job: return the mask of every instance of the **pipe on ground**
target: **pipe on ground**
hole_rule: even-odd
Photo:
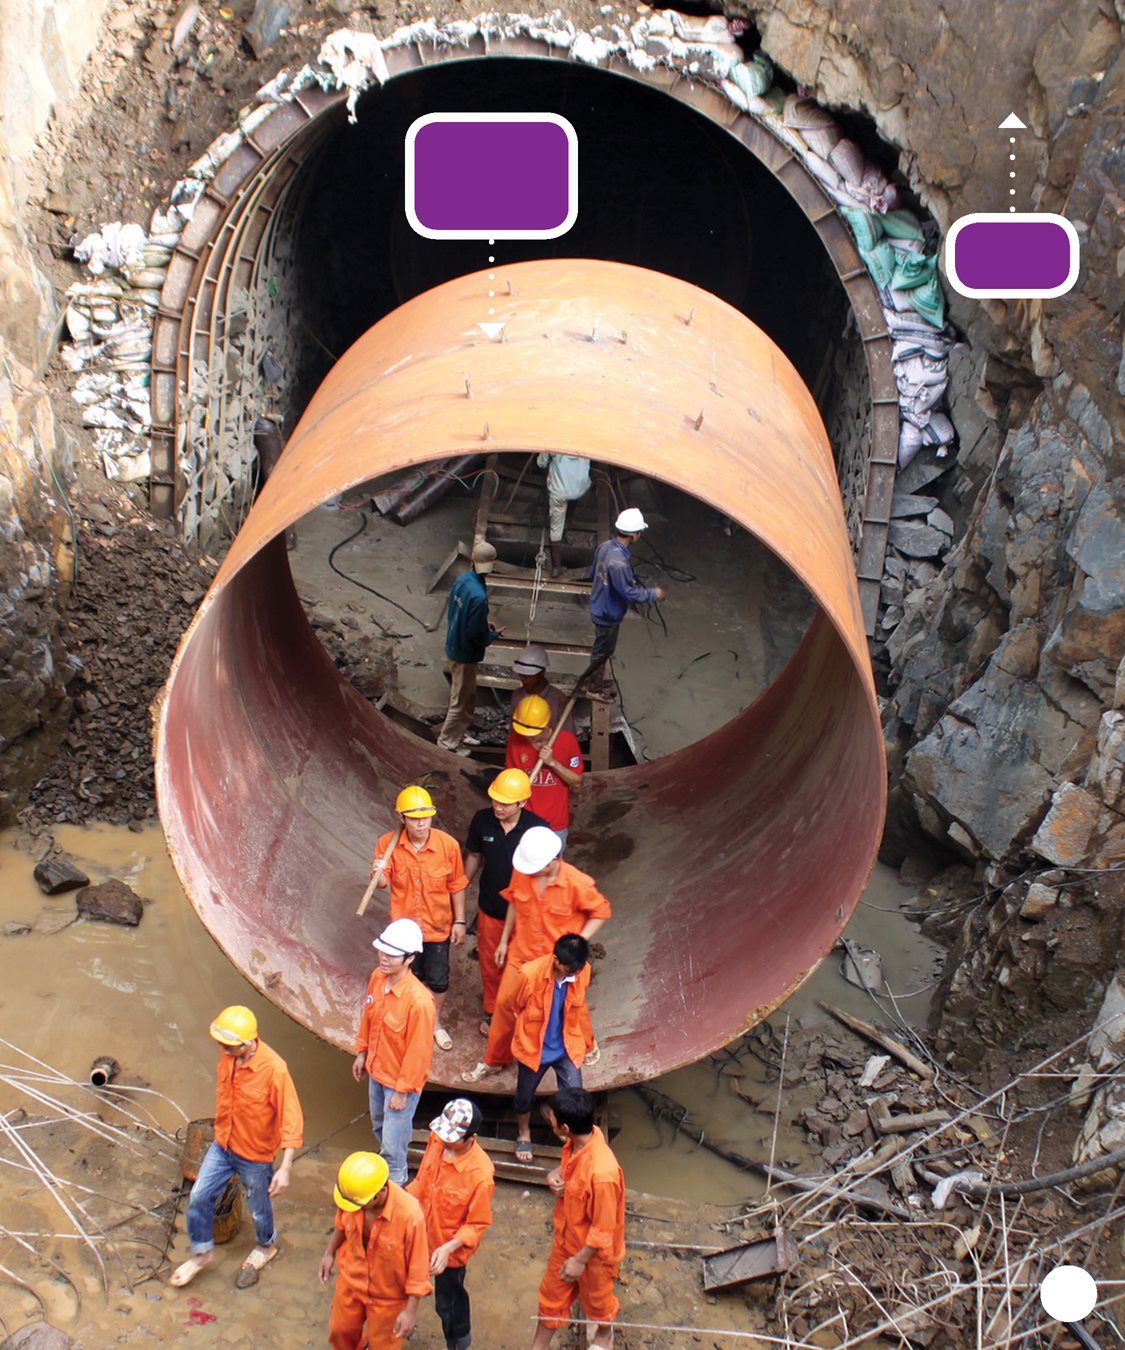
[[[460,771],[466,762],[414,737],[377,712],[340,676],[308,626],[289,574],[284,529],[356,483],[436,458],[491,450],[580,454],[659,479],[714,506],[770,546],[811,592],[818,610],[787,668],[752,706],[704,740],[654,762],[592,776],[578,796],[568,857],[596,877],[615,907],[590,993],[603,1059],[585,1078],[595,1090],[641,1081],[697,1059],[767,1016],[829,951],[861,896],[878,848],[886,797],[882,741],[852,562],[831,452],[812,398],[781,351],[738,311],[684,282],[638,268],[581,260],[546,260],[502,268],[509,295],[482,273],[457,279],[408,302],[365,334],[336,365],[308,407],[180,645],[156,713],[157,791],[168,845],[192,905],[233,962],[274,1003],[327,1041],[348,1050],[386,901],[356,920],[375,836],[390,827],[396,790],[435,767],[449,774],[438,794],[439,823],[459,837],[483,799]],[[445,1022],[457,1031],[453,1053],[434,1052],[433,1082],[454,1087],[479,1054],[479,980],[463,953],[456,953]],[[706,604],[709,597],[684,590],[674,603]],[[478,324],[503,323],[502,340],[488,338]]]

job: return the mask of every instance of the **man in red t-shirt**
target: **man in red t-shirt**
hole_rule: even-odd
[[[583,770],[583,758],[575,735],[565,730],[559,730],[550,749],[544,749],[550,736],[551,714],[547,701],[538,695],[528,695],[518,702],[512,716],[512,729],[506,744],[505,768],[519,768],[531,777],[530,809],[545,820],[547,824],[562,840],[565,849],[568,832],[570,792],[580,787]],[[531,775],[541,753],[543,757],[538,771]]]

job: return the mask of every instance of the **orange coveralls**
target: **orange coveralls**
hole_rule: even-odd
[[[431,1289],[428,1273],[429,1254],[422,1211],[417,1201],[393,1182],[388,1182],[389,1194],[383,1211],[371,1221],[370,1235],[365,1247],[363,1239],[365,1212],[336,1210],[335,1228],[344,1233],[344,1241],[337,1253],[338,1270],[329,1323],[329,1343],[333,1350],[357,1350],[366,1323],[369,1350],[399,1350],[404,1341],[393,1334],[394,1323],[410,1296],[424,1297]]]
[[[254,1162],[272,1162],[280,1150],[300,1148],[302,1144],[303,1118],[295,1087],[284,1060],[259,1038],[253,1055],[244,1066],[229,1056],[220,1054],[217,1069],[214,1139],[220,1147]]]
[[[516,1060],[531,1070],[539,1070],[554,990],[554,954],[524,964],[512,1003],[516,1021],[512,1042],[512,1051]],[[562,1042],[567,1056],[579,1068],[593,1047],[592,1029],[585,1000],[591,973],[588,963],[576,974],[565,1004],[562,1023]]]
[[[451,1254],[448,1261],[450,1267],[464,1266],[479,1246],[482,1236],[492,1222],[491,1199],[494,1189],[494,1165],[477,1141],[464,1154],[446,1159],[442,1141],[431,1132],[417,1175],[405,1188],[421,1205],[426,1225],[427,1240],[431,1252],[455,1236],[464,1244]]]
[[[501,894],[514,909],[513,924],[484,1057],[485,1062],[495,1067],[512,1063],[512,1037],[515,1025],[514,997],[519,984],[521,967],[536,958],[551,954],[558,938],[569,933],[580,933],[590,919],[608,919],[612,913],[609,902],[597,889],[593,879],[563,860],[557,876],[540,897],[536,878],[513,871],[511,883]]]
[[[409,971],[388,989],[386,977],[377,967],[369,975],[354,1048],[356,1053],[364,1052],[367,1076],[386,1087],[401,1093],[420,1092],[426,1083],[432,1061],[435,1008],[432,993]]]
[[[456,840],[443,831],[431,828],[425,844],[418,852],[410,844],[404,831],[388,862],[386,873],[390,886],[390,919],[409,918],[420,924],[425,942],[442,942],[451,936],[453,913],[450,897],[468,886],[468,879],[464,873],[460,848]],[[373,861],[381,859],[393,837],[393,832],[388,832],[377,839]]]
[[[620,1309],[613,1287],[625,1251],[624,1236],[625,1189],[622,1170],[599,1128],[595,1127],[588,1143],[577,1151],[569,1139],[563,1148],[560,1166],[565,1188],[556,1198],[553,1220],[554,1240],[539,1291],[538,1313],[541,1323],[553,1329],[566,1325],[576,1293],[587,1320],[603,1325],[612,1322]],[[587,1245],[595,1249],[577,1284],[562,1278],[563,1262]]]

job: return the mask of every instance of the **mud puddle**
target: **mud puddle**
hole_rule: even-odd
[[[348,1078],[347,1058],[285,1018],[240,977],[194,916],[167,857],[160,828],[152,823],[136,833],[120,826],[58,827],[55,842],[97,882],[113,874],[127,881],[147,903],[137,930],[81,921],[56,930],[0,939],[0,1037],[0,1063],[27,1070],[21,1050],[70,1077],[84,1079],[92,1059],[107,1052],[121,1063],[120,1083],[154,1089],[142,1102],[159,1129],[174,1137],[186,1118],[212,1113],[214,1056],[205,1029],[219,1006],[243,1001],[256,1011],[264,1038],[287,1059],[298,1083],[306,1116],[306,1151],[295,1168],[293,1188],[276,1206],[285,1251],[256,1289],[234,1295],[232,1277],[251,1240],[249,1226],[220,1255],[218,1268],[187,1291],[172,1291],[158,1257],[172,1227],[167,1260],[175,1263],[187,1253],[182,1223],[167,1206],[178,1182],[177,1144],[155,1135],[137,1149],[121,1151],[65,1120],[24,1134],[65,1174],[112,1198],[99,1223],[119,1220],[121,1202],[142,1208],[108,1264],[108,1298],[89,1252],[38,1180],[0,1166],[0,1227],[14,1229],[68,1275],[68,1283],[0,1235],[0,1263],[26,1281],[28,1290],[0,1280],[0,1318],[9,1331],[45,1313],[89,1346],[164,1343],[241,1347],[321,1345],[330,1295],[315,1283],[315,1269],[331,1221],[330,1184],[340,1157],[370,1142],[361,1091]],[[761,1191],[761,1183],[656,1121],[636,1092],[614,1093],[610,1107],[620,1128],[614,1144],[631,1190],[652,1193],[634,1201],[633,1236],[645,1245],[630,1256],[623,1304],[634,1322],[716,1329],[708,1344],[741,1346],[747,1331],[763,1327],[764,1309],[741,1291],[711,1302],[700,1293],[698,1256],[667,1248],[669,1241],[724,1246],[729,1238],[710,1226]],[[653,1085],[687,1107],[709,1134],[752,1158],[769,1158],[775,1117],[742,1099],[777,1094],[767,1069],[780,1050],[788,1011],[790,1048],[827,1019],[814,1005],[819,996],[873,1018],[871,1000],[843,982],[832,954],[798,995],[773,1018],[773,1040],[760,1035],[763,1060],[744,1052],[734,1073],[721,1055],[668,1076]],[[478,1340],[499,1350],[525,1347],[548,1230],[549,1197],[505,1182],[498,1189],[494,1230],[473,1268]],[[887,982],[898,995],[931,980],[936,952],[894,911],[907,894],[890,872],[879,869],[854,926],[856,939],[882,949]],[[9,832],[0,837],[0,922],[35,923],[42,914],[73,911],[73,896],[43,897],[32,878],[31,840]],[[795,1170],[812,1170],[817,1160],[802,1131],[790,1127],[786,1112],[777,1132],[776,1161]],[[8,1083],[0,1083],[0,1111],[45,1112]],[[618,1336],[623,1347],[669,1345],[665,1333],[635,1329]],[[442,1343],[429,1308],[413,1343],[427,1348]],[[115,1113],[87,1095],[70,1103],[112,1122]],[[902,1003],[921,1021],[925,996]],[[802,1097],[801,1086],[785,1091],[788,1105]]]
[[[148,1085],[179,1104],[183,1114],[158,1100],[152,1107],[158,1125],[174,1132],[186,1117],[211,1114],[214,1060],[205,1029],[219,1007],[242,1002],[256,1011],[263,1038],[287,1058],[305,1109],[307,1143],[331,1136],[341,1149],[364,1147],[370,1136],[363,1122],[364,1095],[349,1077],[347,1057],[291,1021],[264,999],[232,966],[193,914],[168,858],[159,826],[151,823],[137,833],[118,826],[58,827],[55,843],[97,882],[114,875],[128,882],[147,903],[137,930],[81,921],[55,932],[0,939],[0,1035],[71,1077],[84,1078],[94,1057],[109,1053],[122,1065],[121,1081]],[[770,1065],[779,1062],[788,1014],[790,1051],[832,1021],[815,1003],[823,998],[870,1020],[878,1014],[870,998],[839,975],[841,955],[833,952],[772,1020],[761,1054],[743,1053],[738,1061],[745,1083],[719,1055],[657,1080],[654,1086],[688,1108],[713,1137],[752,1157],[768,1157],[774,1116],[750,1108],[734,1087],[765,1099]],[[645,1103],[632,1091],[622,1091],[611,1098],[622,1129],[615,1142],[631,1184],[643,1190],[722,1203],[755,1190],[757,1184],[726,1162],[673,1137],[670,1126],[657,1127]],[[885,978],[901,1009],[917,1025],[925,1020],[931,986],[941,952],[897,911],[909,894],[889,869],[878,867],[847,936],[881,950]],[[35,924],[40,914],[74,912],[73,896],[43,897],[30,873],[34,862],[23,836],[0,834],[0,921]],[[803,1134],[779,1139],[778,1161],[798,1169],[811,1158]],[[0,1083],[0,1109],[21,1105]]]

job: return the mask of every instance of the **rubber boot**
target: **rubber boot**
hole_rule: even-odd
[[[561,543],[557,542],[549,542],[548,547],[550,559],[550,577],[555,578],[560,576],[563,570],[561,560]]]

